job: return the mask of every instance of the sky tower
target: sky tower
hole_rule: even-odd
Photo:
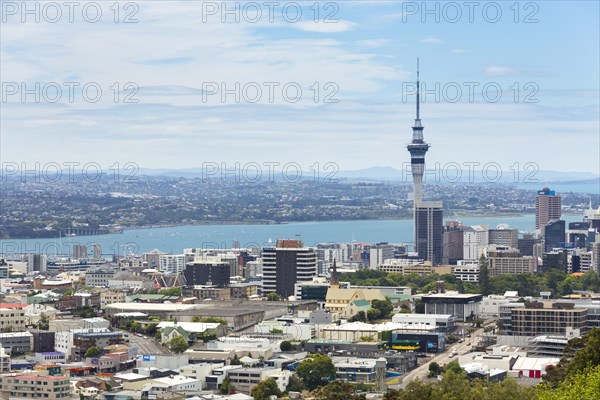
[[[429,146],[423,139],[423,128],[420,117],[420,93],[419,70],[419,60],[417,57],[417,79],[416,84],[417,88],[416,101],[416,117],[414,125],[412,128],[413,131],[411,143],[406,146],[411,155],[411,169],[413,180],[413,197],[415,206],[422,201],[422,182],[425,165],[425,155],[429,148]]]
[[[417,78],[416,117],[414,125],[412,128],[413,134],[411,143],[406,146],[411,155],[411,170],[413,179],[414,219],[414,239],[415,249],[420,259],[430,261],[433,265],[437,265],[441,264],[443,257],[443,206],[442,202],[423,202],[423,196],[422,181],[425,168],[425,155],[430,146],[423,139],[423,128],[420,118],[420,100],[419,61],[417,58]]]

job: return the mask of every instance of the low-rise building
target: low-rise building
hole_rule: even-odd
[[[585,333],[589,327],[587,321],[587,309],[583,308],[575,308],[573,304],[548,302],[545,304],[542,302],[525,303],[525,307],[515,307],[511,309],[511,315],[512,335],[518,336],[559,335],[566,335],[571,331],[576,331],[580,334]]]
[[[289,382],[289,377],[293,374],[289,371],[284,371],[274,368],[239,368],[237,369],[231,369],[227,371],[227,376],[229,383],[235,387],[237,391],[244,393],[250,393],[253,387],[257,385],[261,381],[270,378],[272,378],[276,380],[279,390],[284,392]]]
[[[41,352],[35,353],[33,358],[37,364],[49,363],[56,363],[63,364],[66,362],[66,358],[65,353],[59,352],[53,351],[55,352]]]
[[[25,311],[23,309],[21,304],[16,305],[16,307],[10,304],[2,304],[0,307],[0,331],[7,332],[24,330],[26,323]]]
[[[2,347],[10,354],[18,354],[22,353],[31,352],[33,348],[33,336],[30,332],[26,331],[24,332],[0,332],[0,347]]]
[[[61,399],[67,399],[71,397],[71,386],[69,377],[65,375],[60,374],[60,369],[58,369],[58,373],[52,372],[46,375],[42,372],[36,373],[16,374],[0,375],[0,399],[5,400],[19,398],[56,400]]]
[[[186,377],[195,379],[200,382],[200,389],[206,389],[206,377],[212,373],[213,369],[222,367],[225,365],[222,363],[199,363],[197,364],[191,364],[185,365],[180,368],[180,373]]]
[[[91,270],[86,271],[85,278],[85,285],[88,287],[108,287],[110,279],[112,279],[115,274],[115,271],[111,269],[97,269]]]
[[[377,379],[378,372],[385,374],[386,366],[386,362],[385,358],[377,359],[354,358],[340,357],[333,357],[332,361],[333,361],[336,371],[336,379],[351,382],[361,382],[359,383],[375,382]]]
[[[418,314],[401,313],[393,315],[391,322],[412,325],[414,324],[420,327],[424,326],[433,327],[438,330],[444,332],[450,332],[454,329],[456,318],[451,315],[425,314]]]
[[[477,317],[480,313],[480,305],[483,298],[482,294],[462,294],[448,292],[435,294],[425,295],[421,297],[425,307],[425,314],[446,314],[453,315],[457,320],[464,321],[470,321]]]
[[[10,356],[5,350],[3,347],[0,347],[0,373],[3,373],[10,372],[11,368]]]

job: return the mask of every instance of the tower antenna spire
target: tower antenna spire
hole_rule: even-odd
[[[420,91],[419,72],[419,58],[417,58],[417,80],[416,84],[417,88],[416,103],[416,119],[419,120],[420,118]]]

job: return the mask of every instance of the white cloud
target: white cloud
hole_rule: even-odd
[[[346,32],[355,29],[358,25],[355,23],[350,21],[338,20],[339,21],[327,23],[322,21],[317,22],[311,21],[302,21],[288,25],[306,32],[331,33],[337,33]]]
[[[440,39],[440,38],[432,36],[428,36],[421,40],[420,43],[429,44],[440,44],[444,42]]]
[[[485,70],[486,75],[491,76],[510,76],[515,75],[517,74],[517,70],[513,68],[505,66],[496,65],[493,65],[486,67]]]

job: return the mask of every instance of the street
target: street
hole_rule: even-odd
[[[429,363],[435,361],[441,366],[442,366],[458,358],[458,356],[471,352],[472,348],[475,344],[476,336],[483,334],[483,327],[471,333],[471,338],[465,338],[464,343],[455,343],[451,345],[447,345],[447,349],[444,353],[440,353],[429,359],[429,361],[406,374],[402,376],[402,383],[397,387],[403,388],[411,381],[415,379],[422,379],[426,378],[429,372]],[[458,354],[453,357],[449,357],[453,349],[457,350]]]

